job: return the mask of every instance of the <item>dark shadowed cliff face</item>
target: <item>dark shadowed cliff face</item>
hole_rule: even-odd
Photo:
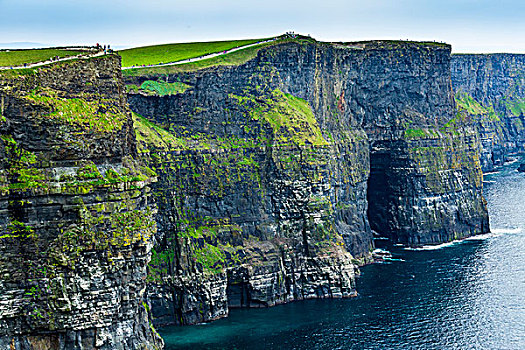
[[[437,243],[488,231],[488,219],[481,193],[481,170],[479,160],[479,140],[465,113],[456,113],[450,81],[450,46],[416,43],[374,42],[337,45],[301,41],[278,45],[259,51],[257,57],[241,65],[159,76],[127,77],[127,84],[135,91],[127,95],[131,108],[136,113],[135,124],[140,154],[160,176],[152,188],[158,204],[158,238],[148,276],[153,312],[159,323],[195,323],[225,316],[229,307],[242,306],[256,307],[308,298],[349,296],[354,294],[354,258],[366,259],[372,246],[372,229],[399,242],[410,244]],[[138,89],[144,83],[173,88],[172,95],[149,94]]]
[[[154,348],[161,343],[150,328],[147,309],[143,301],[147,265],[150,260],[152,241],[156,228],[154,219],[155,209],[150,203],[148,185],[155,173],[137,163],[135,142],[131,116],[123,93],[119,57],[108,57],[58,64],[29,73],[4,72],[0,76],[1,121],[0,130],[0,349],[135,349]]]
[[[481,159],[483,170],[491,171],[495,165],[501,165],[505,160],[507,154],[522,151],[525,140],[525,130],[524,126],[525,118],[525,55],[505,54],[492,54],[488,55],[452,55],[452,81],[458,105],[471,115],[480,130],[482,145]]]
[[[481,191],[481,172],[478,153],[479,141],[475,130],[466,119],[466,115],[456,113],[450,83],[450,47],[445,45],[399,44],[379,43],[367,43],[365,51],[366,59],[359,65],[358,74],[348,76],[353,88],[347,96],[352,96],[355,102],[350,104],[353,114],[358,116],[368,136],[371,148],[370,159],[371,174],[368,183],[368,215],[372,229],[403,244],[433,244],[452,240],[488,231],[488,219]]]

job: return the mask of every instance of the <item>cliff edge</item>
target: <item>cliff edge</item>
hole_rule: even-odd
[[[452,56],[452,81],[457,103],[464,111],[470,115],[473,121],[478,127],[482,143],[481,162],[484,171],[493,171],[495,166],[502,165],[510,154],[524,151],[525,137],[525,55],[515,54],[463,54]]]

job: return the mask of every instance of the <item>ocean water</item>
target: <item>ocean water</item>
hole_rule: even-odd
[[[266,309],[232,310],[228,318],[202,325],[183,327],[168,327],[159,330],[165,341],[167,349],[482,349],[525,350],[525,175],[515,171],[517,164],[508,164],[495,173],[484,176],[484,190],[489,208],[492,234],[444,245],[437,249],[433,247],[416,250],[407,250],[400,247],[391,247],[394,257],[405,260],[365,266],[357,282],[358,296],[352,299],[336,300],[316,300],[297,302]]]

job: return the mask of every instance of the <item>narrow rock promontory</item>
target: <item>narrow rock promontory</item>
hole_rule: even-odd
[[[131,114],[126,103],[118,55],[87,60],[66,62],[35,70],[0,73],[0,231],[0,349],[153,349],[162,347],[162,341],[148,322],[148,308],[144,302],[145,282],[156,227],[155,218],[156,208],[153,204],[148,186],[155,178],[155,173],[138,161]]]

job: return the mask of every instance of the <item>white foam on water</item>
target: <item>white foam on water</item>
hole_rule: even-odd
[[[495,171],[491,172],[483,173],[483,176],[488,175],[498,174],[501,172],[497,171]]]
[[[436,245],[427,245],[419,247],[404,247],[405,250],[419,251],[423,251],[436,250],[452,246],[466,241],[479,240],[484,240],[496,237],[505,234],[514,234],[522,232],[522,228],[505,228],[503,229],[492,229],[490,233],[483,234],[471,236],[460,240],[456,240],[449,242]]]
[[[405,250],[420,251],[426,251],[442,249],[443,248],[452,246],[463,241],[459,240],[455,240],[453,241],[444,243],[436,245],[427,245],[419,247],[408,247],[404,248]]]
[[[491,228],[491,233],[494,234],[498,235],[505,234],[516,234],[522,232],[522,228],[493,228],[492,230]]]
[[[404,259],[392,258],[384,258],[385,261],[392,261],[401,262],[405,262],[405,260]]]
[[[484,240],[486,239],[495,237],[500,235],[501,234],[493,233],[485,233],[487,234],[482,234],[469,237],[468,237],[463,240]]]

